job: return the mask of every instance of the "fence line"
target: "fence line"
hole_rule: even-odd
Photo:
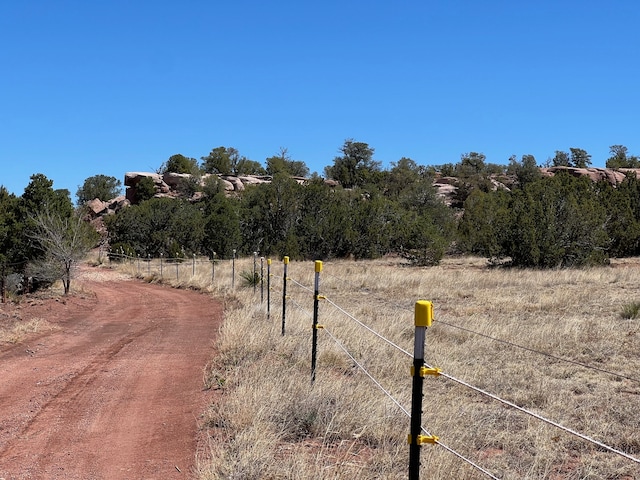
[[[474,386],[451,375],[442,372],[439,374],[448,379],[473,390],[492,399],[546,423],[595,445],[622,456],[627,459],[640,464],[640,459],[619,450],[562,425],[517,405],[517,404],[501,398],[484,390]],[[334,303],[327,299],[327,301],[362,326],[395,348],[409,356],[412,356],[409,352],[399,347],[345,311]]]
[[[640,465],[640,459],[565,426],[484,390],[444,372],[440,372],[440,375],[450,380],[498,402],[592,444]],[[640,382],[640,380],[576,361],[567,359],[526,347],[463,327],[439,320],[438,323],[451,328],[456,328],[481,337],[550,358],[633,381]],[[329,304],[355,322],[394,348],[411,358],[411,353],[397,345],[349,313],[330,299],[323,297]],[[355,358],[348,351],[326,327],[324,327],[325,332],[374,383],[407,415],[407,412]],[[496,477],[440,442],[435,442],[448,451],[492,478]],[[288,280],[305,291],[313,293],[312,289],[297,281],[288,277],[285,270],[284,281]],[[150,268],[151,257],[147,259],[115,254],[114,257],[127,259],[131,261],[141,261],[149,262],[148,272]],[[283,311],[288,298],[299,310],[305,311],[303,305],[288,297],[283,290]],[[177,269],[182,263],[190,267],[189,260],[181,259],[165,259],[175,261]],[[192,274],[195,274],[195,263],[204,263],[199,259],[194,258],[192,260]],[[408,308],[385,300],[384,303],[406,310]],[[215,260],[207,259],[205,263],[212,265],[215,270]],[[353,286],[353,282],[348,282],[333,275],[328,276],[345,282]],[[375,297],[370,290],[359,289]],[[232,286],[235,279],[235,257],[234,260],[234,274],[232,280]],[[279,291],[272,287],[273,291]],[[421,427],[427,434],[427,430]]]
[[[446,378],[503,404],[572,435],[586,442],[590,443],[634,462],[640,464],[640,459],[626,453],[622,451],[558,423],[543,416],[502,398],[496,395],[474,386],[449,374],[443,372],[439,372],[440,375]],[[324,296],[328,303],[367,330],[388,344],[410,357],[412,354],[398,346],[393,342],[377,332],[373,329],[350,314],[345,310]],[[327,331],[327,326],[322,327],[338,345],[350,358],[386,395],[391,396],[342,345],[338,342],[336,338]],[[293,280],[291,281],[309,291],[313,291],[299,282]],[[538,353],[543,353],[525,347],[520,347]],[[493,338],[483,334],[479,334],[481,335],[493,340]],[[611,372],[605,371],[605,373],[617,375]],[[441,444],[437,440],[435,443]],[[520,345],[512,344],[517,347]],[[502,343],[511,343],[503,341]],[[435,368],[428,365],[429,368]]]
[[[459,384],[471,389],[479,393],[537,419],[584,440],[588,442],[624,457],[636,463],[640,464],[640,459],[612,447],[553,421],[511,402],[472,385],[448,374],[441,372],[440,375]]]
[[[465,327],[441,320],[437,323],[448,327],[456,329],[522,350],[555,360],[582,367],[588,369],[635,382],[640,384],[640,378],[633,377],[575,360],[564,358],[553,354],[528,347],[506,340],[502,339]],[[359,288],[360,291],[372,296],[377,300],[383,304],[392,306],[405,311],[411,311],[411,308],[388,300],[377,295],[370,289]],[[334,275],[326,274],[332,278],[354,287],[357,288],[355,284]]]
[[[325,298],[327,302],[341,312],[361,326],[385,342],[396,349],[409,356],[411,356],[411,353],[404,349],[385,337],[380,334],[373,329],[362,322],[347,312],[332,301],[328,298]]]
[[[368,371],[349,351],[324,324],[321,328],[326,334],[363,373],[370,379],[372,383],[392,401],[400,410],[406,416],[411,420],[411,413]],[[433,443],[438,445],[461,460],[490,478],[496,480],[500,480],[488,471],[452,448],[443,443],[436,437],[430,434],[424,426],[420,425],[420,430],[425,433],[431,439]],[[364,328],[393,347],[410,356],[411,354],[397,345],[362,322],[330,300],[323,296],[322,299],[324,299],[335,308]],[[317,293],[291,277],[287,277],[287,279],[303,289],[316,295]],[[313,317],[302,305],[288,297],[291,302],[300,310],[308,316]],[[315,371],[312,371],[312,378],[314,377]]]
[[[400,404],[398,400],[394,398],[392,394],[384,388],[378,380],[360,363],[357,360],[328,329],[324,326],[323,330],[334,342],[377,387],[409,418],[411,418],[410,412]],[[498,478],[458,452],[449,447],[431,434],[428,430],[421,426],[421,430],[429,437],[435,438],[434,442],[457,457],[483,473],[493,479],[498,480]]]

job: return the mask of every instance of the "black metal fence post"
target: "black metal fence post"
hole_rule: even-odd
[[[285,334],[286,309],[286,300],[287,280],[287,276],[289,260],[288,255],[283,258],[284,267],[283,272],[283,284],[282,307],[282,324],[281,333],[283,337]]]
[[[261,304],[264,303],[264,257],[260,257],[260,280],[261,300]]]
[[[311,370],[311,382],[315,382],[317,349],[318,333],[318,329],[323,327],[318,324],[319,300],[325,297],[319,296],[320,279],[320,275],[323,265],[322,261],[315,261],[315,272],[314,293],[313,314],[312,337],[312,347]]]
[[[269,259],[267,259],[267,319],[270,319],[270,306],[271,294],[270,296],[271,289],[270,285],[271,281],[271,267],[272,261],[269,257]]]
[[[410,446],[409,471],[409,480],[419,480],[420,472],[420,448],[423,443],[433,443],[437,442],[437,437],[421,435],[422,421],[423,380],[425,374],[437,374],[437,369],[425,369],[424,364],[424,357],[426,330],[433,323],[433,302],[421,300],[415,303],[415,324],[414,357],[412,369],[412,396],[411,409],[410,432],[408,439]]]
[[[232,254],[232,289],[236,288],[235,287],[235,265],[236,253],[236,249],[233,249]]]
[[[254,296],[256,294],[257,284],[256,277],[257,279],[257,252],[253,251],[253,276],[252,280],[253,286],[253,292]]]

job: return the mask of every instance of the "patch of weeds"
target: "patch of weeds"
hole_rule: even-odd
[[[226,378],[223,370],[218,368],[215,364],[209,362],[203,370],[203,382],[204,390],[208,390],[215,389],[213,390],[224,389],[226,382]]]
[[[640,302],[632,302],[624,305],[620,315],[624,319],[637,319],[640,314]]]

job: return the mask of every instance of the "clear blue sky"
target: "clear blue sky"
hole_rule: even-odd
[[[345,138],[368,143],[385,168],[404,155],[425,166],[459,161],[463,152],[484,152],[489,163],[506,163],[511,155],[533,154],[541,164],[558,150],[580,147],[592,155],[593,166],[604,166],[611,144],[627,145],[630,154],[640,155],[640,1],[547,0],[533,1],[422,0],[222,1],[212,0],[154,1],[18,0],[0,2],[0,183],[20,196],[33,173],[42,173],[73,195],[86,178],[100,173],[122,179],[126,171],[153,171],[176,152],[199,160],[217,146],[237,147],[241,155],[262,163],[285,146],[294,160],[300,160],[319,173],[332,162]]]

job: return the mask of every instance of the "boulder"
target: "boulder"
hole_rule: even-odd
[[[109,208],[109,204],[97,198],[96,198],[86,203],[86,205],[90,211],[92,216],[95,217],[107,212],[108,208]]]
[[[618,170],[621,173],[625,174],[625,175],[629,173],[633,174],[637,177],[636,178],[640,179],[640,169],[628,168],[622,168]]]
[[[614,186],[619,185],[625,178],[627,172],[631,172],[639,177],[640,169],[622,169],[590,168],[581,168],[561,166],[554,167],[542,168],[541,173],[545,176],[553,176],[560,172],[565,172],[575,177],[589,177],[593,182],[605,181]]]
[[[156,173],[144,172],[127,172],[125,175],[126,197],[131,203],[135,203],[136,192],[135,189],[139,182],[144,178],[150,178],[153,180],[156,192],[156,195],[161,194],[168,197],[175,196],[172,192],[172,190],[169,185],[165,182],[162,175]]]
[[[170,172],[166,172],[168,173],[163,174],[162,179],[164,183],[173,189],[177,188],[183,180],[187,180],[191,178],[191,174],[182,174]]]
[[[197,192],[195,192],[189,200],[191,202],[195,203],[200,201],[204,199],[205,198],[205,194],[203,192],[199,191]]]
[[[220,178],[229,182],[233,185],[233,190],[236,192],[240,192],[244,191],[244,185],[240,179],[239,177],[227,175],[221,175]]]
[[[435,184],[436,190],[436,195],[442,199],[442,200],[447,206],[451,206],[453,202],[453,199],[457,190],[457,186],[450,184]]]
[[[234,184],[227,180],[221,178],[220,180],[222,183],[226,192],[233,192],[234,190]]]
[[[271,182],[271,179],[266,179],[262,177],[254,176],[238,176],[237,178],[245,185],[249,184],[252,185],[262,184]]]
[[[127,200],[125,196],[121,195],[109,201],[109,209],[112,210],[116,211],[122,208],[129,206],[130,204],[129,200]]]
[[[160,174],[147,172],[125,172],[125,179],[124,183],[126,187],[135,187],[142,179],[147,177],[151,177],[155,184],[159,184],[164,183],[162,176]]]

